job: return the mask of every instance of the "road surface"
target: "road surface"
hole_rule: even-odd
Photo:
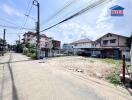
[[[42,64],[38,62],[41,62],[39,61],[33,61],[29,59],[23,55],[15,53],[10,53],[12,54],[8,54],[4,60],[4,63],[1,62],[1,64],[4,64],[4,75],[3,80],[4,80],[2,89],[2,93],[1,100],[132,100],[131,96],[128,95],[124,93],[119,92],[121,91],[112,90],[104,86],[100,86],[96,85],[96,82],[90,82],[83,80],[72,74],[66,71],[58,70],[58,69],[46,66],[42,66]]]

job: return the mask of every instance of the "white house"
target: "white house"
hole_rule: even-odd
[[[93,43],[93,41],[87,38],[83,39],[81,39],[71,43],[72,46],[73,44],[73,48],[76,49],[81,49],[92,48],[93,46],[94,41]]]
[[[91,40],[87,38],[83,38],[85,39],[82,39],[75,41],[71,43],[69,43],[73,46],[74,54],[81,54],[79,53],[83,54],[81,53],[87,53],[83,55],[87,55],[90,56],[92,52],[91,51],[91,50],[94,46],[94,42]]]

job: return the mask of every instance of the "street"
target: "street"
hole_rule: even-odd
[[[29,59],[26,56],[19,54],[16,53],[6,54],[6,59],[7,61],[5,65],[4,63],[4,82],[2,90],[2,95],[1,99],[4,100],[130,100],[132,97],[124,93],[120,93],[120,91],[112,90],[111,90],[105,86],[102,86],[105,88],[99,87],[101,86],[96,85],[96,82],[87,82],[75,76],[68,72],[59,70],[55,68],[51,68],[47,66],[42,66],[39,62],[41,61],[33,61]]]

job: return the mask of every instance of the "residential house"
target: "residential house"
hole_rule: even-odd
[[[61,47],[65,50],[73,49],[73,46],[70,44],[65,44],[67,43],[63,44],[63,47]]]
[[[23,35],[25,37],[22,39],[24,43],[28,43],[32,41],[31,40],[35,35],[35,33],[33,32],[28,31],[30,32],[28,32]]]
[[[74,54],[77,54],[82,55],[91,56],[91,52],[92,54],[91,49],[93,48],[94,42],[91,40],[87,38],[83,38],[85,39],[81,39],[74,42],[70,43],[73,47],[74,51]],[[82,54],[82,53],[83,53],[84,54]]]
[[[63,44],[62,49],[63,49],[63,53],[65,54],[69,54],[67,55],[72,54],[74,53],[73,45],[71,44],[65,44],[67,43]]]
[[[94,49],[93,54],[96,54],[97,51],[98,53],[101,57],[106,57],[117,58],[117,59],[122,57],[122,55],[126,55],[126,58],[130,58],[129,52],[130,50],[127,45],[127,41],[128,37],[116,34],[111,33],[107,33],[109,34],[106,34],[95,41],[95,51]]]
[[[42,56],[49,57],[47,56],[52,56],[53,52],[55,54],[57,53],[55,53],[58,48],[59,51],[61,43],[62,42],[53,39],[49,37],[48,37],[44,34],[40,34],[40,55]],[[37,42],[36,35],[36,34],[32,32],[29,32],[24,34],[24,39],[23,39],[25,43],[29,43],[35,46],[36,46],[36,40]]]
[[[92,48],[93,46],[93,41],[87,38],[83,39],[81,39],[71,43],[73,46],[73,48],[82,49],[88,48]]]

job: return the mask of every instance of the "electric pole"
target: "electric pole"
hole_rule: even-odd
[[[3,43],[2,52],[2,56],[4,56],[5,50],[5,33],[6,29],[4,29],[3,38]]]
[[[18,36],[19,40],[19,44],[21,44],[21,38],[20,33]]]
[[[131,49],[130,53],[131,59],[131,68],[132,66],[132,33],[131,36]]]
[[[37,42],[36,45],[36,59],[39,59],[40,57],[40,11],[39,2],[36,0],[34,0],[33,3],[36,7],[37,5],[37,23],[36,36],[37,41],[35,42]]]

